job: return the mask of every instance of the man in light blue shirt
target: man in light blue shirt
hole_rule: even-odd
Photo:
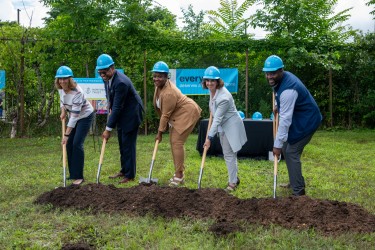
[[[284,71],[284,64],[280,57],[273,55],[266,59],[263,70],[265,73],[269,84],[274,90],[276,103],[274,109],[275,115],[279,114],[279,122],[278,129],[274,143],[273,150],[273,154],[279,157],[282,151],[284,156],[288,170],[290,184],[295,196],[305,195],[305,182],[302,173],[300,158],[304,148],[308,144],[321,122],[322,116],[318,106],[311,94],[298,77],[288,71]]]

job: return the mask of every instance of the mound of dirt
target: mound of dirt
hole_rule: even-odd
[[[188,217],[196,219],[213,218],[217,223],[210,227],[210,230],[219,235],[224,235],[241,229],[239,223],[266,225],[276,224],[287,228],[301,230],[313,228],[325,235],[336,235],[342,233],[368,233],[375,232],[375,215],[371,214],[356,204],[334,201],[313,199],[307,196],[276,198],[262,198],[240,199],[227,193],[221,189],[206,188],[198,190],[187,189],[183,187],[179,188],[164,187],[156,185],[146,186],[140,185],[129,188],[118,188],[112,185],[92,184],[88,185],[61,187],[40,195],[34,203],[39,204],[51,204],[56,207],[79,209],[90,209],[95,212],[117,212],[140,216],[149,214],[166,218],[181,218]]]

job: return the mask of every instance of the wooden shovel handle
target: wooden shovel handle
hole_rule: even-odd
[[[103,161],[104,155],[106,144],[106,139],[103,139],[101,150],[101,152],[99,160],[99,165],[101,165]]]
[[[158,148],[159,140],[157,140],[156,139],[155,144],[153,152],[152,159],[154,161],[156,157],[156,153]]]

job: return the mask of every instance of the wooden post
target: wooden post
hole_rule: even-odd
[[[245,90],[245,118],[248,117],[248,52],[249,52],[247,47],[246,52],[246,73]]]
[[[147,112],[147,66],[146,64],[147,52],[145,49],[144,54],[144,105],[145,113]],[[145,128],[144,134],[146,135],[148,134],[147,123],[147,117],[145,114],[145,116],[144,122],[145,126],[144,130]]]

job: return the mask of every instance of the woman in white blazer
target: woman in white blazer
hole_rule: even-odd
[[[234,191],[240,182],[238,176],[237,152],[240,150],[247,140],[245,128],[242,120],[238,114],[233,98],[230,92],[225,88],[223,80],[220,77],[220,73],[219,69],[213,66],[209,66],[205,71],[202,84],[204,89],[209,89],[210,93],[210,100],[209,105],[210,111],[213,117],[211,128],[209,129],[208,136],[203,147],[210,147],[212,138],[218,133],[228,171],[228,184],[225,191]]]

